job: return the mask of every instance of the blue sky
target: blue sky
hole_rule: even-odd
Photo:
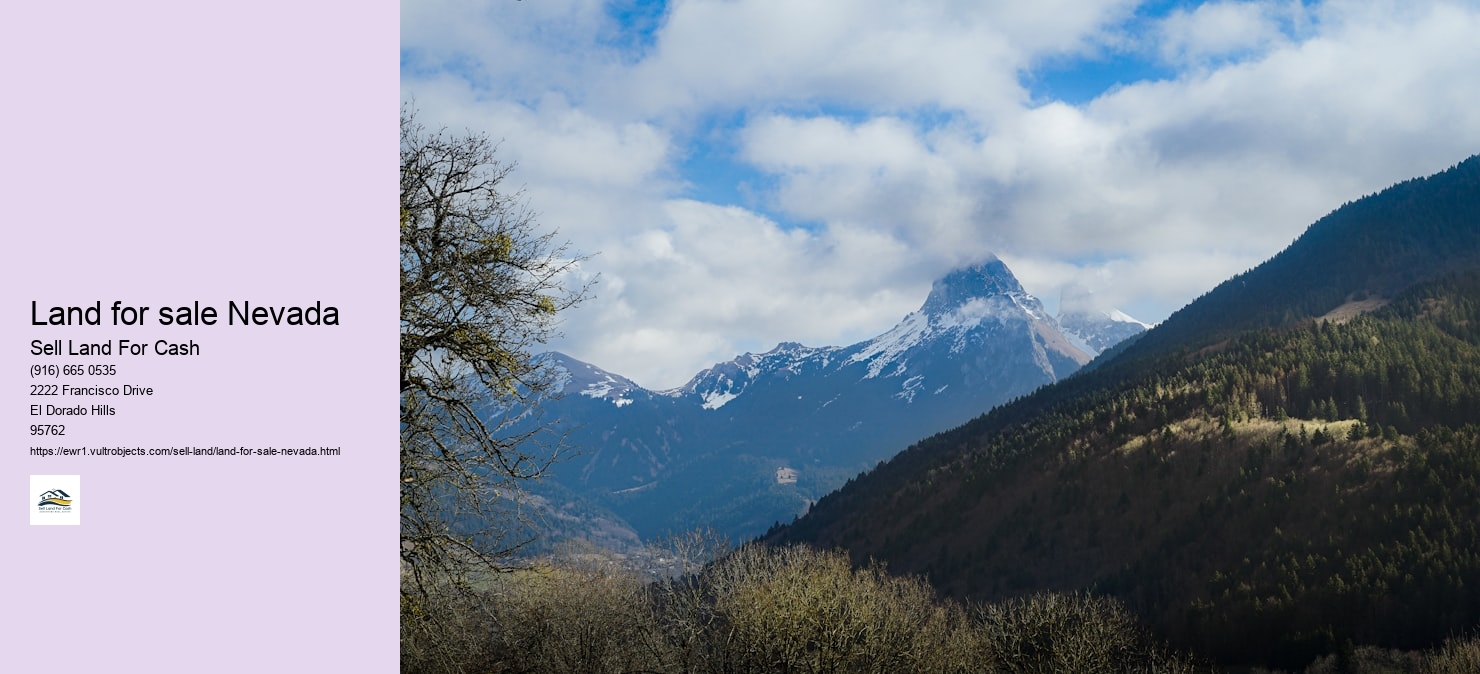
[[[1114,0],[901,3],[878,0],[693,0],[659,3],[576,0],[423,1],[402,4],[402,97],[414,101],[425,121],[502,137],[501,156],[519,164],[515,177],[542,223],[590,254],[582,273],[601,276],[596,297],[568,315],[558,349],[654,388],[678,386],[701,367],[789,339],[815,345],[850,343],[885,331],[922,301],[932,278],[995,253],[1051,308],[1065,284],[1087,284],[1104,303],[1153,323],[1229,276],[1268,258],[1332,208],[1400,180],[1444,169],[1480,149],[1480,7],[1474,2],[1293,1],[1149,2]]]

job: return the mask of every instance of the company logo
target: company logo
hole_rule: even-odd
[[[40,495],[41,500],[38,506],[44,510],[49,506],[61,507],[70,510],[72,503],[71,496],[66,492],[59,489],[53,489]]]
[[[80,490],[80,475],[31,475],[30,480],[30,489],[28,501],[30,508],[30,524],[35,525],[79,525],[81,512]]]

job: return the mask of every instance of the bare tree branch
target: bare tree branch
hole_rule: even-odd
[[[403,606],[412,605],[433,586],[467,586],[471,572],[494,570],[526,542],[517,535],[523,482],[540,477],[559,454],[558,444],[543,442],[540,424],[512,425],[553,391],[554,373],[534,357],[534,349],[556,335],[558,313],[583,301],[591,287],[574,273],[585,258],[570,253],[554,232],[541,232],[520,191],[505,186],[514,166],[497,160],[497,145],[480,133],[429,132],[417,121],[415,111],[403,105],[401,117],[400,230],[401,559],[405,576]]]

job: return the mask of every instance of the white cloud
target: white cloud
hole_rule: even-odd
[[[930,154],[919,143],[914,130],[895,118],[876,118],[853,127],[831,118],[800,119],[777,116],[769,116],[752,123],[741,134],[746,137],[745,156],[750,162],[765,169],[777,172],[826,169],[839,167],[870,171],[896,167],[915,168],[924,163]]]
[[[886,0],[752,0],[744,2],[689,0],[674,3],[651,57],[634,68],[627,104],[652,115],[720,106],[742,107],[825,103],[890,110],[934,106],[989,117],[1009,111],[1027,99],[1016,73],[1043,55],[1081,52],[1105,23],[1129,11],[1127,0],[983,3],[974,1],[903,3]]]
[[[898,291],[898,278],[910,276],[908,250],[895,240],[842,226],[817,235],[803,230],[786,230],[762,216],[738,207],[713,205],[689,200],[665,202],[666,219],[657,227],[633,232],[607,242],[601,260],[616,260],[604,267],[599,301],[577,310],[583,315],[569,324],[571,354],[627,375],[649,387],[666,388],[681,385],[702,366],[732,357],[743,350],[766,350],[785,338],[817,345],[862,339],[917,307],[929,285],[928,276],[919,274],[914,293]]]
[[[1300,30],[1308,24],[1304,5],[1298,0],[1282,2],[1262,1],[1243,2],[1235,1],[1214,2],[1200,5],[1190,11],[1179,7],[1161,21],[1157,33],[1159,54],[1165,61],[1179,65],[1202,65],[1212,60],[1257,54],[1286,39],[1285,26]]]
[[[464,79],[465,86],[503,101],[533,101],[552,91],[581,92],[611,71],[613,55],[601,38],[618,27],[604,12],[602,0],[542,0],[522,3],[469,0],[419,0],[401,3],[401,46],[404,82],[415,84],[429,74],[450,73]]]
[[[1156,321],[1228,276],[1267,258],[1335,206],[1406,178],[1435,172],[1480,149],[1480,8],[1466,2],[1222,1],[1173,12],[1130,33],[1116,33],[1133,8],[1127,2],[813,2],[688,0],[673,3],[651,45],[639,51],[614,46],[615,25],[595,0],[518,3],[412,3],[403,8],[405,87],[431,120],[501,136],[534,209],[582,250],[601,252],[585,266],[604,275],[597,298],[571,315],[561,349],[650,386],[675,386],[707,364],[786,339],[817,345],[845,343],[881,332],[923,300],[932,276],[995,251],[1018,273],[1027,288],[1053,304],[1061,284],[1079,279],[1141,320]],[[1030,100],[1022,75],[1046,58],[1112,58],[1125,47],[1178,69],[1172,79],[1130,83],[1083,105]],[[762,173],[750,209],[692,199],[680,172],[700,119],[709,114],[742,120],[738,127],[705,130],[736,150],[734,161]]]

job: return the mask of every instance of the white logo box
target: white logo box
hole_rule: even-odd
[[[31,525],[80,525],[81,503],[80,475],[30,475],[30,487],[27,497]]]

